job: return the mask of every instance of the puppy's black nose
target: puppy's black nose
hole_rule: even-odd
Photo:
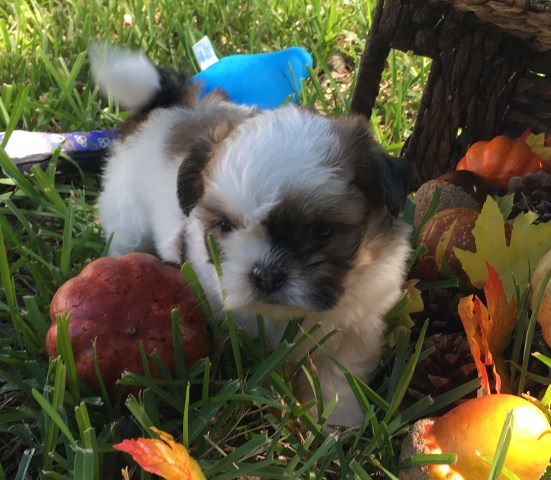
[[[252,271],[251,276],[254,286],[265,292],[273,292],[280,288],[287,278],[287,273],[276,267],[255,265]]]

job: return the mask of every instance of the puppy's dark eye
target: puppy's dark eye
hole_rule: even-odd
[[[326,240],[330,238],[333,232],[333,227],[331,224],[324,222],[316,222],[311,227],[311,231],[312,239],[318,241],[322,241]]]
[[[221,233],[224,234],[230,233],[234,228],[234,226],[230,220],[226,219],[221,219],[218,223],[218,229],[219,227]]]

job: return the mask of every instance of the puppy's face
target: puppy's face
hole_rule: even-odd
[[[231,309],[247,308],[274,318],[293,318],[314,311],[328,310],[337,305],[345,290],[346,278],[353,269],[370,262],[370,243],[390,228],[394,211],[396,192],[389,177],[388,161],[370,138],[363,122],[356,120],[333,122],[302,109],[292,106],[275,111],[263,112],[247,120],[227,134],[223,140],[197,150],[181,167],[179,182],[180,203],[185,212],[193,211],[204,227],[205,237],[213,235],[221,256],[227,307]]]

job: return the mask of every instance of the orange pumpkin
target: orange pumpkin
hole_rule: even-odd
[[[500,188],[507,191],[509,181],[512,177],[519,176],[542,169],[542,162],[540,156],[533,152],[525,142],[508,138],[501,134],[489,141],[478,141],[470,147],[463,158],[458,162],[456,170],[468,170],[476,173],[486,180],[491,187]]]

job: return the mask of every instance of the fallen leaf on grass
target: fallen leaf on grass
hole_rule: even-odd
[[[184,445],[177,443],[171,435],[151,426],[151,430],[159,435],[160,439],[139,438],[136,440],[124,440],[120,443],[113,446],[117,450],[125,452],[131,455],[136,462],[146,471],[159,476],[167,480],[206,480],[198,464],[188,453]]]

